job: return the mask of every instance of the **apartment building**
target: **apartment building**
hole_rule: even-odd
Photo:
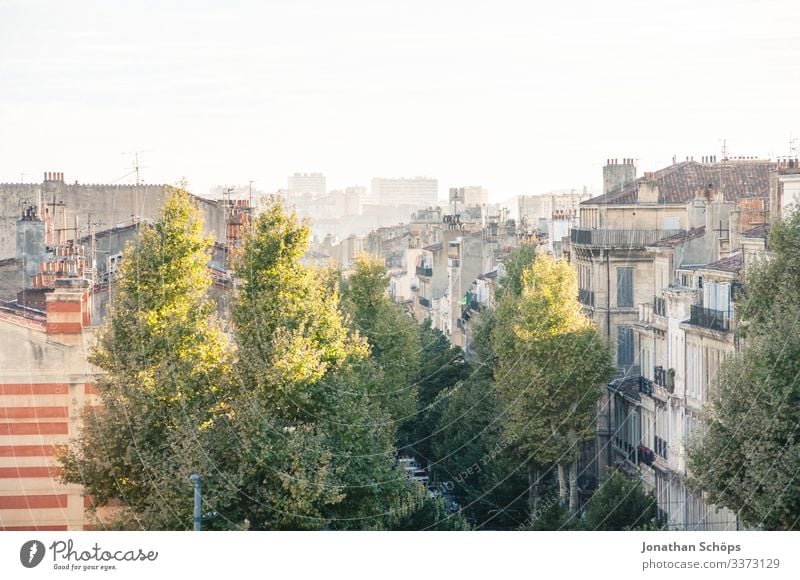
[[[438,182],[435,178],[423,177],[416,177],[412,178],[373,178],[371,185],[371,197],[373,202],[385,206],[396,206],[407,205],[421,208],[436,205],[438,197]]]
[[[597,229],[572,231],[571,240],[584,306],[601,324],[614,347],[619,377],[610,383],[604,409],[608,418],[598,436],[602,460],[618,465],[640,478],[656,493],[660,510],[672,529],[730,530],[740,527],[735,513],[709,504],[689,489],[688,450],[700,427],[702,407],[714,396],[713,385],[722,360],[737,349],[735,304],[746,265],[764,257],[771,199],[779,176],[774,163],[750,159],[717,161],[705,157],[701,163],[690,161],[676,164],[659,172],[646,174],[632,185],[585,203],[586,222]]]

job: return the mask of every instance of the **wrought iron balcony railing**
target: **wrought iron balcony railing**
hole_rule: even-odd
[[[579,289],[579,302],[584,305],[591,306],[595,306],[595,292],[589,290]]]
[[[730,330],[730,317],[727,312],[706,308],[696,305],[691,305],[689,322],[693,325],[714,330],[725,332]]]
[[[652,396],[653,392],[653,382],[652,380],[642,376],[639,376],[639,392],[648,396]]]
[[[681,233],[685,230],[677,229],[662,230],[656,229],[637,230],[621,229],[571,229],[570,234],[570,242],[575,245],[594,246],[606,248],[616,248],[645,247],[667,237]]]

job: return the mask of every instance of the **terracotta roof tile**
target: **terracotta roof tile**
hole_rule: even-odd
[[[765,223],[751,228],[741,233],[742,237],[751,238],[766,238],[768,233],[768,227]]]
[[[725,272],[731,272],[735,273],[742,270],[744,261],[742,253],[737,253],[706,265],[703,269],[720,271]]]
[[[682,232],[664,238],[651,245],[655,247],[673,247],[681,244],[689,240],[701,237],[705,234],[705,226],[694,228],[688,231]]]
[[[759,197],[769,198],[769,174],[776,169],[776,164],[763,161],[737,161],[703,164],[693,161],[674,164],[653,173],[652,180],[657,183],[659,190],[658,203],[685,203],[693,199],[697,191],[710,187],[717,190],[722,182],[722,190],[726,200]],[[644,182],[645,178],[639,178],[635,184],[617,191],[595,197],[585,201],[580,205],[609,204],[631,204],[636,202],[638,183]]]

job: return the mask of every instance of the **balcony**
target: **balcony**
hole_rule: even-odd
[[[730,318],[728,313],[695,305],[691,305],[689,324],[722,332],[726,332],[730,330]]]
[[[588,290],[580,289],[578,298],[580,303],[587,306],[595,306],[595,292]]]
[[[419,302],[420,306],[427,308],[430,308],[432,302],[428,299],[423,297],[419,297]]]
[[[657,436],[654,437],[655,454],[666,460],[668,459],[668,445],[667,441]]]
[[[652,244],[666,237],[682,233],[685,230],[667,230],[649,229],[645,230],[605,229],[571,229],[570,234],[570,240],[572,244],[582,246],[591,246],[603,248],[623,248],[644,247]]]
[[[657,315],[663,317],[667,317],[666,299],[662,297],[654,297],[653,308],[653,312]]]
[[[640,463],[650,466],[655,461],[654,451],[642,444],[637,445],[637,452],[638,458]]]
[[[674,369],[666,369],[660,366],[656,366],[654,369],[654,375],[653,384],[666,390],[670,393],[674,393]]]
[[[416,276],[432,277],[433,272],[431,267],[417,266],[416,269]]]
[[[615,446],[619,454],[623,456],[628,460],[635,463],[637,458],[637,448],[627,441],[625,441],[621,436],[617,435],[615,437]]]
[[[639,392],[652,397],[653,393],[653,382],[652,380],[642,376],[639,376]]]

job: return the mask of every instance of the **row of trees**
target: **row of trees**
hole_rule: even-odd
[[[221,529],[391,529],[420,528],[461,529],[467,526],[460,515],[447,513],[440,499],[431,498],[394,467],[398,423],[415,409],[414,359],[419,353],[409,319],[393,309],[383,290],[384,273],[365,258],[343,292],[336,272],[311,270],[300,263],[309,241],[309,229],[275,202],[254,222],[236,268],[237,290],[230,335],[225,333],[207,293],[211,283],[207,270],[209,241],[203,237],[201,218],[187,193],[178,190],[168,201],[156,226],[142,229],[139,244],[126,250],[123,275],[91,361],[104,372],[97,384],[102,406],[87,409],[80,438],[62,455],[65,481],[83,484],[97,506],[112,505],[111,526],[185,530],[191,526],[190,474],[203,474],[205,510],[220,514],[210,525]]]
[[[205,510],[220,514],[209,526],[221,529],[617,529],[652,525],[655,507],[639,485],[610,476],[581,518],[578,493],[582,451],[593,436],[597,401],[612,371],[609,350],[580,309],[574,275],[568,266],[523,246],[507,262],[496,309],[482,313],[475,335],[477,360],[470,362],[437,331],[417,324],[386,295],[387,276],[383,262],[361,256],[346,281],[336,271],[309,269],[300,261],[309,244],[309,230],[276,201],[253,222],[236,266],[237,287],[227,332],[207,295],[211,282],[206,266],[210,242],[202,236],[201,216],[185,191],[174,192],[155,227],[142,229],[140,242],[126,251],[123,275],[91,361],[104,372],[96,385],[103,405],[87,409],[81,436],[61,457],[64,481],[83,484],[97,506],[113,506],[106,525],[152,529],[187,529],[191,526],[190,474],[203,475]],[[412,455],[427,466],[446,496],[461,505],[458,511],[409,480],[395,465],[398,454]]]

